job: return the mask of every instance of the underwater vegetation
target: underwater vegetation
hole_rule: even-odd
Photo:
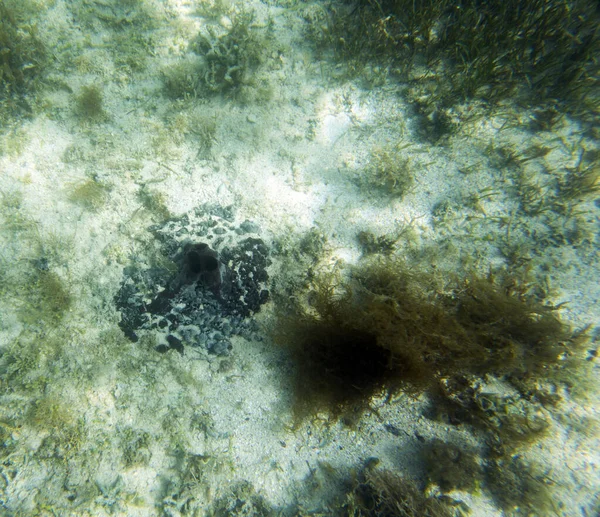
[[[453,445],[436,439],[425,446],[425,463],[428,479],[435,482],[444,491],[456,489],[474,491],[484,487],[505,515],[552,515],[557,513],[557,507],[553,501],[548,488],[548,479],[518,457],[484,460],[482,466],[474,455]],[[345,502],[341,505],[342,511],[333,515],[374,517],[385,516],[420,517],[464,516],[472,513],[465,503],[443,494],[434,495],[421,489],[417,482],[392,470],[380,468],[378,458],[369,458],[357,472],[353,472],[346,484]],[[343,476],[333,471],[332,475]]]
[[[273,508],[266,502],[262,496],[256,493],[254,488],[251,483],[245,481],[237,484],[230,488],[227,493],[214,501],[207,514],[210,517],[235,517],[256,516],[267,517],[279,515],[278,509]]]
[[[125,73],[133,75],[145,71],[156,44],[156,31],[160,24],[160,15],[154,3],[137,0],[126,0],[122,1],[108,0],[104,2],[77,2],[68,4],[67,8],[76,26],[80,27],[88,34],[104,34],[103,50],[109,54],[116,67]],[[62,68],[66,74],[71,74],[74,68],[79,72],[88,73],[96,70],[100,63],[93,48],[88,48],[83,51],[68,52],[64,54],[58,66]]]
[[[239,87],[244,84],[252,70],[261,63],[262,47],[264,43],[262,35],[252,28],[254,20],[254,13],[247,11],[237,11],[231,20],[231,26],[225,35],[219,36],[215,33],[211,33],[210,37],[200,34],[193,45],[194,52],[205,58],[204,84],[211,92],[222,92]]]
[[[413,397],[427,392],[431,406],[422,416],[453,427],[468,426],[481,440],[481,450],[445,438],[419,439],[418,453],[423,471],[420,483],[402,473],[365,466],[352,480],[342,515],[466,515],[465,504],[446,495],[455,490],[477,493],[483,488],[506,515],[552,514],[557,508],[545,470],[519,454],[551,429],[552,420],[544,409],[554,407],[562,400],[557,385],[568,387],[582,364],[575,359],[587,331],[574,331],[559,319],[556,308],[543,304],[526,286],[509,274],[456,276],[412,266],[392,255],[366,254],[358,265],[310,271],[305,297],[280,308],[273,339],[291,354],[294,428],[305,422],[339,421],[353,428],[366,410],[379,415],[372,398],[384,396],[383,404],[393,404],[393,396],[401,391]],[[390,425],[389,432],[397,437],[402,432]]]
[[[21,319],[24,323],[33,324],[45,323],[49,325],[58,325],[72,306],[73,302],[73,297],[65,281],[56,273],[43,266],[36,269],[31,276],[25,290],[26,303],[23,303],[20,312]]]
[[[295,413],[298,420],[322,411],[338,417],[365,410],[372,396],[383,393],[437,391],[442,380],[466,375],[478,377],[494,375],[519,384],[548,375],[550,369],[558,365],[572,334],[553,309],[524,294],[516,287],[473,275],[462,279],[446,278],[436,271],[420,271],[395,258],[372,258],[351,269],[345,278],[339,270],[315,276],[304,307],[298,304],[282,315],[275,338],[289,349],[295,364]]]
[[[497,505],[508,515],[551,515],[556,513],[556,507],[550,494],[548,478],[536,472],[534,467],[527,464],[516,455],[508,458],[493,459],[488,461],[485,468],[485,484]]]
[[[505,147],[490,145],[485,150],[491,165],[512,179],[522,212],[528,216],[537,216],[551,212],[565,216],[574,215],[576,206],[600,193],[600,167],[597,150],[588,148],[580,143],[577,147],[568,150],[570,157],[569,161],[557,167],[553,167],[543,160],[545,156],[553,151],[553,147],[534,145],[521,152],[510,146]],[[544,174],[540,179],[539,168],[543,170]]]
[[[548,294],[531,282],[529,275],[501,268],[482,275],[472,271],[462,274],[450,273],[413,254],[410,264],[396,253],[404,230],[384,236],[362,231],[356,236],[364,255],[356,265],[310,263],[307,257],[323,255],[326,242],[314,251],[301,249],[299,240],[295,248],[295,260],[306,267],[304,281],[298,276],[290,286],[280,285],[274,290],[277,308],[272,337],[289,354],[290,372],[287,382],[292,401],[292,428],[340,423],[355,431],[362,427],[364,413],[370,413],[390,435],[402,438],[410,433],[387,422],[382,411],[402,411],[402,405],[425,395],[427,405],[421,416],[444,426],[443,436],[418,437],[414,444],[420,472],[365,467],[350,475],[331,467],[335,479],[345,479],[334,508],[343,508],[342,515],[466,515],[470,511],[454,490],[479,495],[483,492],[507,515],[549,515],[559,512],[560,498],[554,493],[548,469],[527,454],[529,447],[554,432],[557,422],[552,416],[568,392],[574,398],[592,386],[587,327],[575,330],[560,319],[558,307],[548,305]],[[464,441],[452,433],[461,430],[476,438],[478,446]],[[580,170],[590,167],[587,159]]]
[[[483,473],[475,454],[456,445],[447,443],[442,440],[436,438],[425,444],[423,456],[426,469],[429,480],[435,483],[444,491],[449,491],[454,489],[471,491],[477,488],[478,482],[482,477]]]
[[[42,69],[45,59],[46,52],[42,43],[37,36],[35,25],[31,23],[31,13],[28,9],[28,2],[23,3],[7,1],[0,4],[0,100],[4,100],[8,96],[15,93],[25,93]]]
[[[558,189],[558,195],[569,201],[585,199],[600,193],[600,163],[597,157],[590,162],[584,159],[584,154],[583,149],[575,166],[567,169],[567,173],[562,181],[559,182]]]
[[[409,158],[403,156],[400,151],[401,146],[388,146],[386,147],[376,147],[371,152],[368,164],[357,179],[358,184],[367,188],[365,189],[373,190],[391,197],[402,198],[410,189],[414,183],[414,178],[413,167]]]
[[[19,116],[27,116],[33,111],[35,102],[35,93],[41,81],[42,75],[48,62],[48,54],[45,46],[37,31],[35,19],[40,9],[28,1],[21,2],[9,0],[0,2],[0,132],[4,132],[12,127]],[[18,138],[13,138],[7,150],[13,153],[18,147]]]
[[[518,0],[495,0],[484,2],[473,0],[452,1],[448,0],[388,0],[373,2],[364,0],[349,5],[343,2],[329,4],[326,19],[310,28],[318,52],[332,51],[336,59],[345,65],[347,76],[359,75],[372,84],[393,77],[408,83],[407,98],[422,119],[424,136],[433,141],[453,130],[453,107],[464,100],[477,98],[493,105],[509,97],[533,106],[554,106],[558,103],[566,110],[592,123],[600,108],[598,91],[600,36],[597,29],[600,17],[594,2],[583,0],[560,1],[550,0],[533,0],[524,3]]]
[[[160,221],[164,221],[170,218],[171,216],[170,212],[166,204],[166,200],[164,194],[150,189],[146,186],[142,186],[138,191],[136,195],[137,199],[146,210]]]
[[[203,97],[218,94],[238,95],[242,89],[252,83],[254,74],[263,61],[264,48],[267,40],[264,31],[259,26],[254,24],[255,13],[242,9],[231,9],[227,16],[230,22],[226,27],[216,24],[207,24],[207,30],[200,33],[190,45],[191,54],[163,70],[164,94],[173,99],[181,99]]]
[[[383,517],[387,516],[406,517],[452,517],[455,513],[451,506],[434,497],[426,497],[411,480],[406,479],[391,471],[366,466],[355,479],[353,489],[348,493],[343,515],[359,517]]]
[[[368,231],[360,231],[357,235],[357,241],[364,255],[380,253],[384,255],[389,255],[394,251],[396,243],[400,238],[401,233],[394,235],[376,235]]]
[[[68,194],[68,200],[94,212],[103,206],[106,200],[109,191],[108,187],[93,178],[86,179],[70,185],[70,191]]]
[[[106,115],[103,106],[103,96],[101,88],[97,85],[92,84],[83,87],[75,99],[75,111],[77,115],[83,119],[87,119],[93,121],[101,121]]]

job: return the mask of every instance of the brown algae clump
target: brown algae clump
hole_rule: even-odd
[[[442,379],[459,375],[483,376],[490,374],[521,382],[543,376],[546,369],[559,361],[571,331],[557,318],[553,309],[501,287],[492,281],[474,276],[462,281],[443,279],[437,274],[417,271],[396,259],[375,259],[351,269],[348,280],[344,280],[338,272],[326,274],[313,282],[306,307],[299,304],[280,317],[275,339],[290,349],[295,365],[295,414],[298,419],[324,410],[336,416],[367,407],[372,396],[386,392],[390,394],[401,390],[415,392],[436,388]]]

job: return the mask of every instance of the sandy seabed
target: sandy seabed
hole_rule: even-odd
[[[326,56],[317,57],[307,37],[307,24],[319,19],[320,4],[284,5],[245,1],[244,12],[254,12],[253,30],[263,38],[247,83],[235,91],[205,92],[209,82],[197,84],[198,95],[178,95],[172,82],[186,86],[176,67],[198,58],[191,45],[201,35],[226,33],[235,21],[235,10],[204,11],[190,2],[146,0],[126,8],[107,3],[58,0],[41,5],[36,29],[53,57],[30,117],[11,120],[0,136],[0,399],[0,515],[266,515],[269,507],[291,515],[336,515],[347,481],[372,457],[383,467],[427,486],[427,475],[419,453],[423,440],[440,439],[479,450],[485,447],[481,434],[465,425],[454,426],[427,418],[428,395],[381,397],[350,427],[323,414],[294,427],[289,362],[283,350],[272,344],[269,329],[275,320],[272,300],[252,316],[256,331],[229,335],[231,351],[214,355],[201,346],[158,352],[167,342],[147,328],[136,343],[124,337],[115,300],[131,268],[169,267],[153,229],[195,214],[206,223],[214,216],[232,243],[247,233],[262,240],[271,251],[267,288],[276,289],[305,267],[356,264],[366,252],[357,235],[401,236],[391,247],[398,256],[456,273],[502,266],[517,255],[544,276],[550,304],[561,304],[560,317],[575,328],[589,327],[592,351],[600,317],[599,205],[592,197],[579,202],[575,214],[552,222],[522,213],[513,177],[505,171],[498,149],[512,149],[524,155],[534,146],[553,148],[547,154],[521,163],[530,184],[545,186],[553,172],[576,167],[582,152],[597,149],[575,121],[566,117],[550,132],[528,130],[529,112],[508,104],[498,113],[462,121],[454,133],[433,144],[420,134],[417,117],[402,95],[405,86],[388,79],[366,88],[364,81],[338,78],[339,66]],[[556,515],[592,516],[599,485],[598,385],[576,383],[571,391],[561,389],[562,402],[554,408],[540,408],[551,428],[543,437],[515,452],[549,480]],[[403,195],[387,195],[369,174],[373,160],[390,155],[410,172],[413,182]],[[451,491],[448,496],[469,506],[474,517],[503,515],[486,488],[471,492]],[[308,235],[319,244],[319,257],[289,258]],[[102,98],[100,111],[85,107],[85,95],[95,89]],[[456,110],[459,114],[481,108],[475,104]],[[202,239],[202,231],[194,228],[188,233]],[[232,503],[244,499],[245,510]]]

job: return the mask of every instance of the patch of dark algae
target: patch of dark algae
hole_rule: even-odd
[[[116,307],[121,313],[120,328],[131,341],[138,341],[141,334],[156,334],[157,352],[166,352],[173,349],[183,354],[185,345],[205,348],[210,354],[225,355],[231,350],[231,336],[238,335],[255,340],[260,339],[257,325],[252,317],[269,298],[267,269],[270,263],[268,247],[258,235],[259,229],[257,225],[247,220],[236,226],[233,209],[211,206],[203,206],[190,213],[150,229],[158,242],[158,251],[153,258],[132,257],[132,264],[124,269],[124,277],[115,299]]]

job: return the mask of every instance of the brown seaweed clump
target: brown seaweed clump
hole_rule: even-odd
[[[442,380],[459,375],[482,377],[490,375],[522,383],[548,375],[548,370],[560,362],[572,332],[558,318],[554,309],[526,296],[519,287],[506,288],[489,279],[473,276],[460,280],[442,277],[439,272],[417,271],[396,258],[372,259],[352,269],[346,280],[337,271],[324,275],[314,281],[305,306],[298,304],[279,319],[275,339],[291,351],[295,367],[294,393],[296,418],[300,418],[323,411],[338,416],[365,409],[373,395],[403,391],[416,393],[437,388]]]

